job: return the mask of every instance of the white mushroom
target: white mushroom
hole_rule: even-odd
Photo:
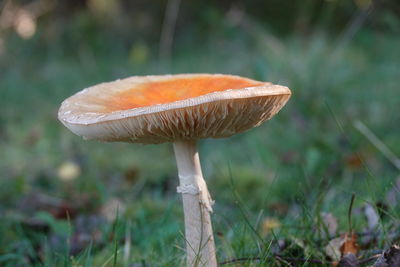
[[[237,76],[217,74],[182,74],[178,75],[146,76],[136,76],[90,87],[70,97],[63,102],[58,115],[61,122],[74,133],[85,138],[106,141],[119,141],[150,144],[173,142],[180,182],[177,191],[182,194],[185,219],[185,230],[188,266],[217,266],[214,241],[210,216],[213,202],[202,174],[196,143],[197,139],[227,137],[252,128],[271,118],[283,107],[291,95],[291,91],[286,87],[265,82],[261,82]]]

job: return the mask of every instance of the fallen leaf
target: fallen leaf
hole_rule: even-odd
[[[388,204],[388,205],[393,207],[397,205],[399,200],[400,188],[400,175],[399,178],[398,176],[393,184],[393,186],[386,194],[386,201]]]
[[[131,167],[124,171],[124,176],[125,180],[131,184],[133,184],[137,182],[139,175],[139,169],[135,167]]]
[[[354,254],[349,253],[349,254],[344,255],[340,261],[339,260],[338,267],[359,267],[360,265],[358,260]]]
[[[383,253],[382,254],[378,259],[373,266],[374,267],[396,267],[400,266],[400,247],[397,245],[392,245],[390,248]]]
[[[116,198],[110,198],[101,209],[100,213],[110,222],[112,222],[116,219],[117,215],[120,216],[125,212],[126,206],[120,199]]]
[[[105,222],[105,218],[96,214],[87,215],[81,215],[77,216],[74,222],[74,232],[70,238],[70,252],[73,256],[80,252],[92,242],[93,244],[98,245],[100,244],[102,235],[101,231],[101,227]]]
[[[346,233],[344,236],[344,242],[342,246],[341,247],[341,251],[342,255],[350,254],[354,254],[355,255],[358,253],[359,249],[359,247],[357,243],[357,238],[356,234],[353,233],[351,234]]]
[[[323,212],[321,214],[322,224],[324,225],[321,225],[320,230],[321,234],[325,237],[326,233],[326,231],[328,232],[329,236],[334,236],[336,233],[338,226],[337,220],[331,213],[327,213]]]
[[[348,262],[354,257],[350,256],[345,255],[352,254],[355,256],[358,252],[359,248],[357,243],[357,239],[355,234],[350,235],[346,233],[346,234],[340,237],[332,239],[325,247],[325,252],[328,257],[331,258],[334,263],[333,265],[335,266],[337,265],[342,266],[340,263],[341,260],[346,257],[346,259],[344,259],[345,263],[341,263],[344,264]],[[352,266],[350,265],[345,265],[348,266]]]
[[[368,225],[368,230],[373,230],[378,226],[379,222],[379,215],[371,204],[367,203],[364,207],[363,209],[365,217],[366,217]]]
[[[274,212],[278,215],[282,215],[283,216],[287,215],[289,208],[288,204],[281,202],[274,202],[268,205],[268,209]]]
[[[48,207],[49,206],[57,206],[61,204],[62,203],[62,199],[56,198],[39,192],[33,191],[22,196],[19,200],[17,206],[18,210],[22,210],[25,214],[29,214],[32,215],[32,213],[40,209],[43,209]]]
[[[300,239],[295,237],[291,237],[290,239],[292,242],[292,246],[293,244],[295,245],[302,249],[304,253],[304,255],[312,255],[312,252],[310,252],[314,249],[310,247],[307,243]]]
[[[352,169],[360,169],[358,168],[362,167],[362,162],[360,156],[356,153],[352,154],[351,154],[346,157],[345,160],[347,166]]]
[[[342,237],[338,237],[331,240],[329,242],[325,247],[325,251],[326,255],[334,261],[337,262],[339,262],[341,258],[341,251],[340,249],[344,243],[344,239]]]
[[[262,223],[262,231],[261,231],[263,236],[265,236],[269,234],[270,232],[276,228],[278,228],[282,225],[281,224],[277,219],[273,218],[265,218]]]
[[[66,181],[74,180],[75,179],[80,175],[81,171],[79,165],[71,161],[67,161],[62,164],[59,167],[57,171],[57,174],[60,179]]]
[[[25,142],[24,140],[25,145],[30,146],[31,146],[35,145],[42,136],[42,129],[38,127],[35,127],[31,129],[30,130],[25,138]]]
[[[20,8],[16,14],[15,15],[14,28],[16,32],[21,38],[25,39],[29,39],[35,34],[37,26],[36,22],[36,18],[34,14],[33,14],[31,10],[23,8]]]

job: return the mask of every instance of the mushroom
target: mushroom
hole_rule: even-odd
[[[117,141],[148,144],[155,144],[167,142],[173,143],[178,170],[179,180],[177,192],[182,194],[184,211],[185,233],[188,266],[217,266],[214,241],[210,216],[213,203],[202,174],[198,151],[196,145],[197,139],[227,137],[260,125],[278,112],[285,105],[292,92],[286,87],[266,82],[262,82],[238,76],[217,74],[179,74],[177,75],[137,76],[92,86],[70,97],[63,102],[58,113],[59,120],[74,133],[85,138],[110,142]]]

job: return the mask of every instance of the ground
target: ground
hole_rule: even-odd
[[[307,35],[292,35],[276,38],[266,31],[243,29],[233,31],[215,31],[203,44],[178,39],[171,58],[160,61],[153,48],[140,41],[127,48],[102,39],[93,46],[72,39],[66,44],[43,45],[38,36],[26,42],[13,35],[7,41],[8,52],[1,55],[0,142],[0,210],[2,217],[0,224],[0,266],[174,266],[184,262],[183,216],[180,196],[176,193],[177,173],[171,144],[147,145],[85,141],[69,132],[57,119],[57,110],[63,99],[84,88],[102,82],[133,75],[194,72],[235,74],[285,85],[292,89],[293,96],[279,114],[261,126],[230,138],[199,141],[199,148],[204,174],[215,202],[212,218],[219,262],[247,258],[239,263],[248,266],[270,266],[292,262],[302,266],[327,265],[341,258],[327,248],[343,249],[343,235],[353,231],[358,240],[346,244],[358,243],[357,256],[364,260],[380,252],[399,240],[399,170],[393,163],[400,154],[400,112],[399,82],[400,64],[399,36],[362,29],[351,36],[333,37],[317,31]],[[370,131],[393,154],[382,152],[382,148],[370,139]]]

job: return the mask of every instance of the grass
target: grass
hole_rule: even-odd
[[[108,144],[84,141],[72,134],[57,121],[56,114],[61,101],[82,88],[98,83],[132,75],[191,72],[216,72],[238,74],[289,86],[294,93],[286,107],[274,118],[260,127],[228,139],[200,141],[201,160],[210,191],[216,201],[213,218],[219,262],[237,258],[256,257],[260,259],[241,262],[239,266],[269,266],[278,260],[271,256],[278,251],[284,257],[327,260],[324,248],[332,238],[322,229],[321,212],[330,213],[337,219],[338,228],[334,236],[349,231],[347,214],[352,192],[356,195],[352,217],[352,227],[357,233],[364,232],[368,224],[361,209],[367,202],[376,207],[384,207],[377,242],[361,249],[366,255],[369,250],[387,248],[390,234],[398,233],[399,205],[386,201],[400,172],[352,125],[358,119],[368,126],[395,154],[400,155],[399,91],[400,63],[399,36],[363,30],[338,49],[333,37],[317,32],[308,36],[296,35],[278,39],[272,47],[268,34],[263,38],[243,30],[232,33],[217,32],[209,38],[214,41],[199,45],[177,38],[171,64],[159,62],[152,47],[139,42],[128,49],[117,47],[106,41],[99,47],[92,48],[71,40],[66,45],[42,43],[39,37],[26,41],[11,36],[8,40],[9,53],[1,55],[0,142],[0,211],[3,218],[0,222],[0,266],[133,266],[176,266],[184,263],[183,217],[180,197],[174,192],[177,185],[175,162],[171,145]],[[60,180],[58,170],[64,162],[72,162],[80,168],[80,174],[71,181]],[[118,221],[107,220],[103,209],[115,199],[120,202]],[[266,226],[267,219],[277,222],[273,227]],[[130,250],[125,250],[126,240],[130,240]],[[43,200],[43,195],[52,196],[52,200]],[[300,266],[313,266],[311,262]]]

